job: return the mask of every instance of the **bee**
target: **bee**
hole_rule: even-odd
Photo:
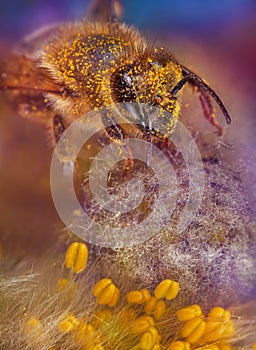
[[[116,0],[109,1],[95,0],[92,4],[86,19],[75,23],[69,23],[44,29],[32,35],[24,41],[19,50],[2,62],[0,66],[0,89],[6,93],[21,116],[32,119],[47,126],[50,131],[53,147],[67,127],[75,120],[86,113],[114,103],[145,103],[170,112],[173,117],[165,121],[165,130],[166,136],[175,129],[175,121],[180,116],[181,100],[181,95],[183,88],[187,84],[198,91],[203,113],[206,118],[216,129],[220,136],[224,133],[216,118],[212,101],[216,102],[223,114],[228,125],[231,121],[229,113],[215,91],[196,74],[176,60],[171,52],[161,46],[149,43],[136,29],[121,22],[122,16],[122,7],[120,1]],[[107,134],[114,139],[119,139],[123,137],[125,132],[121,125],[114,124],[110,127],[106,127]],[[139,128],[148,136],[154,132],[146,123],[146,116],[140,115],[137,123]]]

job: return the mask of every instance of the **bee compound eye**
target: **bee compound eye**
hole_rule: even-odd
[[[132,102],[136,100],[136,88],[137,84],[136,79],[136,75],[133,68],[134,68],[133,65],[128,65],[118,69],[118,70],[114,72],[111,78],[111,94],[113,101],[117,103],[122,102]]]

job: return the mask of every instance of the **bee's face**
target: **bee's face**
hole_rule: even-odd
[[[161,114],[161,125],[165,126],[163,130],[165,135],[170,134],[173,130],[180,111],[180,100],[176,96],[172,96],[171,92],[174,87],[182,78],[182,72],[180,67],[169,53],[160,48],[155,48],[137,59],[132,63],[118,68],[113,74],[111,78],[111,94],[112,100],[116,103],[127,103],[144,104],[159,107],[159,117]],[[145,128],[145,123],[149,118],[141,115],[141,112],[134,112],[138,118],[138,124]],[[158,135],[158,130],[154,129],[153,133]],[[167,115],[165,111],[171,112]]]
[[[148,53],[147,57],[142,57],[130,64],[123,66],[116,70],[111,79],[111,95],[114,102],[126,102],[145,103],[157,106],[177,116],[179,111],[179,103],[176,97],[172,96],[171,92],[174,87],[182,78],[182,72],[180,66],[174,61],[172,57],[163,52],[161,56],[161,49],[155,48],[153,50],[153,54]]]

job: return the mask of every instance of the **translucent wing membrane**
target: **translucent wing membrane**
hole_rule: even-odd
[[[123,8],[120,0],[94,0],[89,8],[86,18],[93,21],[106,22],[119,22],[122,20],[123,16]]]

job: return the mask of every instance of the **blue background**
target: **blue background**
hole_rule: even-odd
[[[256,5],[256,0],[224,0],[220,1],[204,0],[179,0],[135,1],[124,0],[125,14],[125,21],[145,29],[168,30],[186,35],[203,37],[206,35],[219,35],[233,27],[243,26],[245,22],[252,21],[255,19]],[[43,25],[53,23],[57,21],[63,21],[82,18],[88,5],[88,0],[57,0],[53,1],[47,0],[5,0],[0,2],[0,31],[1,35],[9,38],[14,37],[19,37],[30,31]]]

